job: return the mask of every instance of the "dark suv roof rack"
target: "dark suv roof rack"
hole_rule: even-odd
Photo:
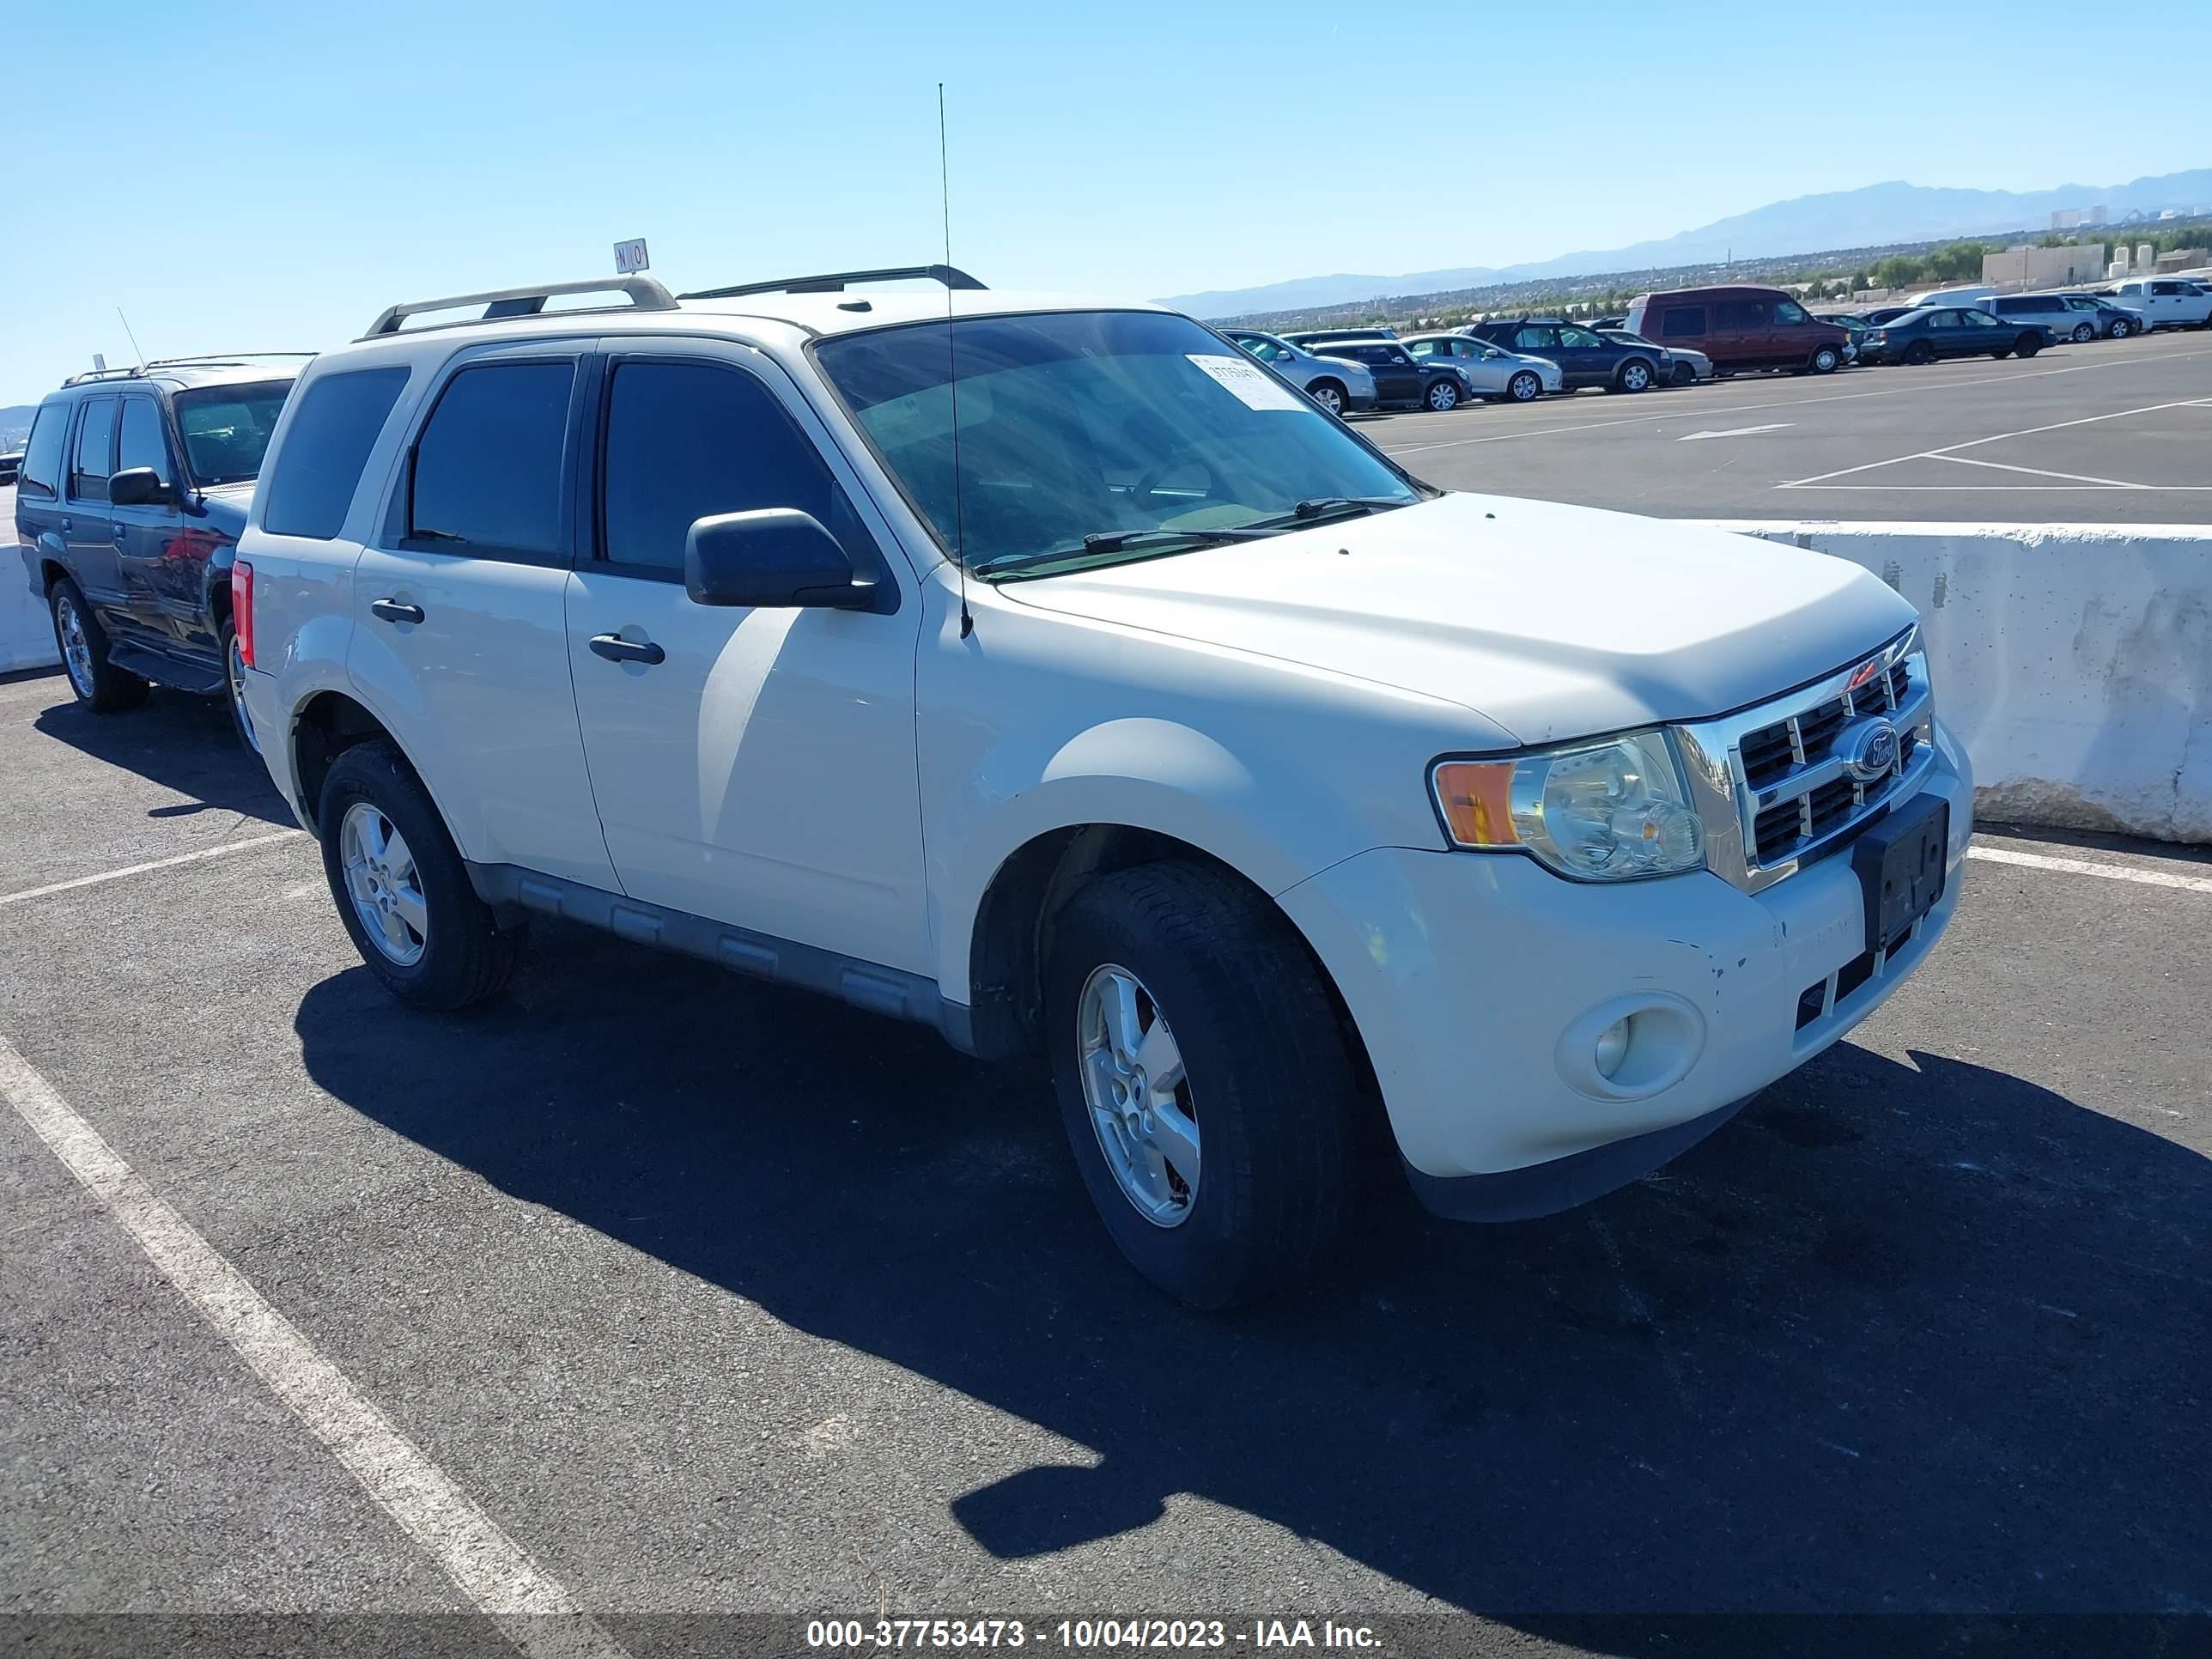
[[[319,354],[313,351],[250,351],[243,352],[200,354],[150,360],[142,364],[83,372],[66,378],[62,384],[64,387],[99,381],[143,379],[157,371],[185,368],[246,367],[260,359],[280,358],[309,359]]]
[[[362,338],[366,339],[399,333],[406,319],[413,315],[480,304],[485,307],[481,316],[426,327],[444,327],[535,317],[543,313],[549,298],[569,294],[620,293],[629,296],[628,307],[590,307],[583,309],[674,310],[677,301],[661,283],[642,274],[615,277],[537,284],[430,299],[389,307],[376,318]]]
[[[762,294],[841,293],[852,284],[923,278],[937,281],[951,290],[983,291],[986,285],[969,274],[948,264],[939,264],[797,276],[686,293],[678,296],[684,300],[721,299]]]

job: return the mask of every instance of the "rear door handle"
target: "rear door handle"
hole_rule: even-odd
[[[593,653],[608,660],[618,662],[633,662],[648,665],[658,665],[665,660],[665,652],[659,644],[650,641],[633,641],[611,633],[590,637],[589,647]]]
[[[372,614],[380,619],[392,623],[422,623],[425,619],[425,612],[422,607],[386,598],[374,601],[370,607]]]
[[[112,525],[112,533],[114,540],[120,544],[126,539],[126,527],[122,522]]]

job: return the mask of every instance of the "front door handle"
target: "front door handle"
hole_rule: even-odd
[[[120,545],[126,538],[126,526],[121,523],[117,523],[112,526],[112,538]]]
[[[633,641],[611,633],[590,637],[589,647],[592,651],[604,659],[617,662],[632,662],[649,665],[658,665],[665,660],[665,652],[659,644],[650,641]]]
[[[425,612],[422,607],[386,598],[374,601],[370,607],[371,613],[380,619],[392,623],[422,623],[425,619]]]
[[[59,527],[62,532],[66,535],[73,532],[74,526],[73,520],[70,517],[64,516],[59,520]]]

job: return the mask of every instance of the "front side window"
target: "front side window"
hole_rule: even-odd
[[[635,360],[617,363],[609,392],[604,452],[604,557],[613,562],[681,571],[690,526],[702,517],[774,507],[793,507],[811,514],[851,551],[860,531],[848,501],[815,447],[764,386],[750,374],[714,362]]]
[[[312,381],[292,419],[286,441],[267,482],[260,487],[265,499],[262,527],[271,533],[331,540],[340,534],[369,453],[410,374],[404,367],[330,373]]]
[[[497,363],[464,368],[450,380],[416,443],[406,535],[438,550],[549,558],[561,550],[562,466],[575,364],[564,361]]]
[[[112,472],[118,401],[112,397],[88,400],[79,431],[69,492],[76,499],[105,502],[108,497],[108,480]]]
[[[171,468],[159,407],[151,397],[135,396],[123,401],[116,471],[121,471],[141,468],[150,468],[164,483],[171,483]]]
[[[813,349],[821,368],[908,498],[947,551],[963,550],[970,572],[989,578],[1033,576],[1181,550],[1211,541],[1267,538],[1334,516],[1413,503],[1422,492],[1310,400],[1225,352],[1218,338],[1188,319],[1162,313],[1046,313],[961,322],[910,324],[827,340]],[[949,360],[957,362],[957,386],[949,382]]]
[[[177,392],[173,399],[189,471],[198,483],[204,487],[249,482],[258,478],[269,442],[292,386],[289,380],[267,382],[201,387]]]
[[[1773,302],[1773,319],[1778,325],[1796,325],[1808,321],[1808,313],[1797,303],[1785,299]]]
[[[17,485],[19,495],[26,498],[52,500],[58,497],[64,468],[64,457],[71,405],[62,402],[47,402],[39,409],[21,465]]]

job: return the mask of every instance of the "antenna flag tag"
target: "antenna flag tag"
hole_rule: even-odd
[[[649,270],[647,240],[641,238],[630,240],[620,241],[613,245],[617,273],[626,275]]]

